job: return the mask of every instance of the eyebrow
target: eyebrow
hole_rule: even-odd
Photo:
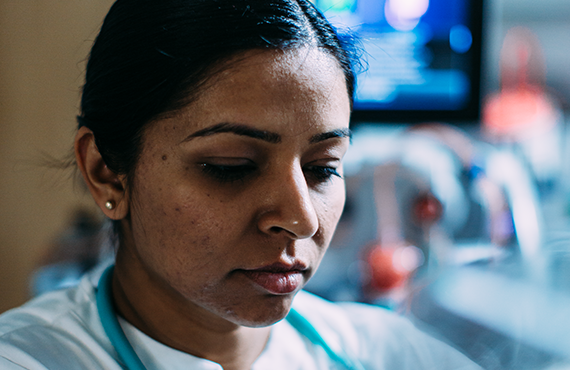
[[[256,139],[262,140],[271,143],[281,143],[281,136],[278,134],[252,128],[245,125],[237,124],[221,123],[216,125],[200,130],[187,137],[184,141],[189,141],[197,137],[203,137],[221,133],[233,133],[237,135],[250,137]]]
[[[241,124],[220,123],[216,125],[200,130],[188,136],[184,141],[185,142],[198,137],[204,137],[222,133],[231,133],[242,136],[245,136],[276,144],[281,142],[282,138],[280,134],[274,133],[267,131],[257,129]],[[344,129],[337,129],[327,132],[313,135],[308,142],[312,144],[333,138],[352,138],[352,134],[349,128]]]
[[[344,129],[336,129],[328,132],[317,134],[311,137],[312,138],[308,141],[312,144],[316,143],[333,138],[347,138],[352,139],[352,134],[351,130],[347,128],[342,128]]]

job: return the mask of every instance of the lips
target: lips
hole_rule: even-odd
[[[288,265],[280,263],[277,263],[256,269],[248,270],[238,270],[254,283],[269,293],[277,295],[289,294],[300,288],[303,282],[303,272],[307,268],[301,264]]]

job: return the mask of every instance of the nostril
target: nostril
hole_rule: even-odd
[[[280,235],[287,236],[294,239],[303,239],[312,237],[318,228],[318,222],[317,211],[311,197],[310,190],[305,182],[301,183],[294,178],[294,184],[291,180],[285,183],[286,186],[279,185],[279,191],[275,191],[267,201],[267,205],[261,211],[257,220],[259,230],[269,235],[275,236]],[[279,181],[283,184],[283,179]]]
[[[284,229],[280,227],[274,226],[269,229],[269,231],[272,233],[277,234],[283,231],[284,231]]]
[[[300,237],[293,231],[283,227],[278,226],[274,226],[270,228],[269,229],[269,233],[276,235],[279,234],[285,234],[289,235],[289,237],[296,239]]]

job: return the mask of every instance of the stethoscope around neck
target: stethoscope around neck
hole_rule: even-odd
[[[146,370],[144,365],[128,340],[119,323],[114,307],[112,295],[112,276],[115,265],[110,265],[103,273],[100,279],[96,295],[97,307],[103,328],[120,358],[128,370]],[[329,356],[336,362],[344,367],[348,370],[364,370],[364,367],[357,360],[351,359],[344,353],[335,351],[330,347],[310,322],[296,310],[291,309],[286,319],[293,327],[313,343],[322,347]]]

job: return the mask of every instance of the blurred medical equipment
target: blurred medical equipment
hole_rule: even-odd
[[[439,124],[415,126],[371,127],[356,127],[352,148],[346,160],[347,206],[332,244],[318,272],[307,288],[332,300],[360,300],[390,307],[411,316],[428,331],[443,336],[487,369],[561,369],[570,364],[570,325],[567,315],[570,302],[570,231],[553,233],[553,225],[568,230],[570,223],[553,214],[543,214],[544,198],[540,195],[535,176],[524,157],[510,147],[490,145],[457,128]],[[563,202],[554,200],[560,209]]]
[[[539,41],[529,29],[522,27],[515,27],[507,32],[501,52],[500,68],[501,76],[501,90],[489,97],[484,105],[482,121],[482,133],[491,143],[519,152],[529,168],[540,189],[545,193],[552,190],[559,181],[562,165],[563,114],[557,102],[547,90],[545,84],[546,65]]]
[[[110,247],[104,232],[110,232],[109,227],[103,227],[104,223],[99,215],[82,208],[78,208],[72,212],[68,226],[47,248],[45,253],[40,259],[37,266],[30,279],[30,296],[37,296],[43,293],[54,290],[76,285],[84,273],[99,263]]]
[[[398,304],[408,293],[409,281],[412,276],[426,276],[435,274],[442,267],[497,260],[516,254],[525,259],[533,259],[540,245],[542,225],[538,196],[531,177],[521,161],[510,152],[498,149],[470,138],[468,134],[454,127],[441,124],[427,124],[408,128],[398,127],[394,129],[365,127],[356,132],[352,151],[346,160],[347,206],[327,255],[318,273],[310,283],[309,289],[330,299],[353,299],[389,305]]]

